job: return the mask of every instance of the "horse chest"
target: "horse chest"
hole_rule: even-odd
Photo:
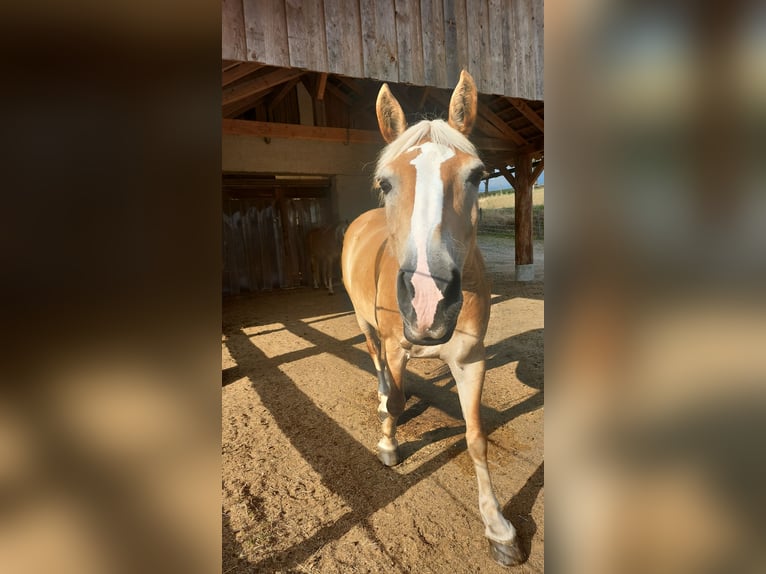
[[[440,357],[443,345],[429,346],[412,345],[407,351],[408,356],[411,358],[436,358]]]

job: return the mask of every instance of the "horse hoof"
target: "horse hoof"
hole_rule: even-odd
[[[378,455],[379,460],[385,465],[389,467],[396,466],[400,461],[398,450],[388,451],[390,450],[379,450]]]
[[[513,566],[521,564],[524,560],[524,555],[519,543],[519,538],[517,535],[512,541],[504,543],[489,540],[490,555],[495,561],[504,566]]]

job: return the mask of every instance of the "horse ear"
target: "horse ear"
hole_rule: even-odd
[[[379,127],[384,140],[389,143],[395,140],[407,127],[405,116],[399,103],[391,92],[387,84],[384,83],[379,92],[376,102],[376,111]]]
[[[477,91],[476,86],[472,77],[468,72],[462,69],[459,81],[451,97],[449,108],[449,125],[466,136],[470,134],[476,118],[477,110]]]

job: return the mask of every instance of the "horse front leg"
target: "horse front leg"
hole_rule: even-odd
[[[479,508],[485,527],[485,536],[489,539],[491,557],[501,564],[507,566],[519,565],[523,560],[523,554],[515,528],[503,515],[493,489],[487,463],[487,440],[482,425],[480,412],[482,391],[485,373],[484,348],[475,350],[468,359],[460,361],[456,360],[447,361],[457,385],[461,407],[466,424],[466,438],[468,451],[474,464],[478,485]]]
[[[377,446],[379,459],[385,466],[394,466],[401,461],[396,434],[398,418],[404,410],[406,400],[403,387],[403,376],[406,366],[406,355],[403,349],[396,343],[384,341],[383,346],[382,369],[379,373],[379,401],[378,414],[381,422],[382,436]]]

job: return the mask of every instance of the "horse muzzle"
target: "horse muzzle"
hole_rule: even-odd
[[[435,276],[414,271],[400,270],[397,279],[397,297],[400,313],[402,317],[405,339],[414,344],[429,346],[445,343],[452,337],[462,305],[461,277],[457,268],[452,267],[446,273]]]

